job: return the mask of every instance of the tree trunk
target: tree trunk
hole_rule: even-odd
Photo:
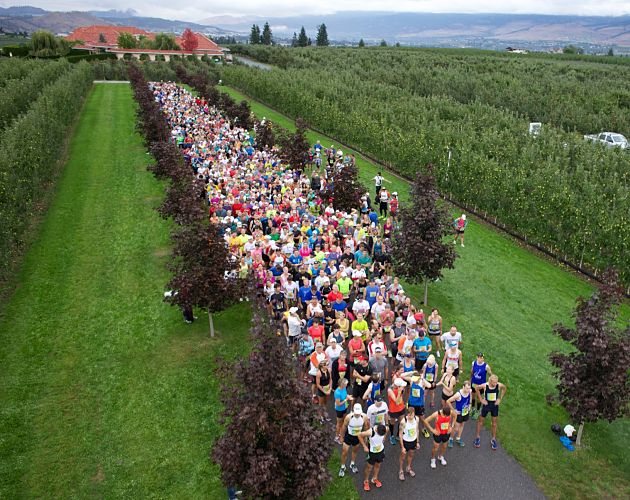
[[[581,440],[584,424],[585,423],[580,423],[577,434],[576,441],[576,446],[581,446]]]
[[[428,280],[429,279],[425,278],[424,297],[424,306],[426,307],[428,304]]]
[[[210,330],[210,334],[212,338],[215,336],[215,332],[214,328],[213,317],[211,312],[209,308],[208,310],[209,324]]]

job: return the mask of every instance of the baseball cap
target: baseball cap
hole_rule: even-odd
[[[296,313],[298,312],[298,308],[296,307],[291,307],[289,310],[290,313]]]
[[[375,353],[380,353],[382,352],[382,348],[380,347],[376,347],[374,350]]]
[[[395,385],[398,387],[406,387],[408,383],[401,378],[396,378],[394,381],[394,385]]]
[[[484,353],[483,352],[479,352],[478,354],[477,352],[477,357],[484,357]]]
[[[358,403],[353,406],[353,413],[357,414],[363,412],[363,408],[362,408],[361,404]]]
[[[383,401],[383,400],[382,396],[378,395],[376,396],[375,396],[374,400],[375,402],[379,402]]]

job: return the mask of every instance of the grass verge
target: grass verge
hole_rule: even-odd
[[[592,293],[591,285],[515,244],[512,240],[481,224],[471,221],[466,232],[466,248],[457,247],[460,255],[454,270],[447,271],[443,280],[429,286],[429,304],[439,308],[446,325],[456,324],[463,334],[464,366],[470,366],[476,352],[482,350],[493,369],[509,387],[501,417],[499,435],[502,444],[529,472],[546,495],[553,498],[627,497],[630,493],[630,457],[624,446],[630,439],[630,420],[623,419],[610,424],[603,422],[585,426],[584,448],[573,453],[566,452],[549,429],[553,422],[565,423],[568,418],[562,409],[548,406],[545,401],[546,394],[553,392],[555,383],[547,355],[552,350],[565,349],[566,345],[551,333],[553,323],[569,321],[577,296]],[[290,130],[295,128],[292,120],[232,88],[220,87],[238,101],[246,98],[257,117],[265,117]],[[373,196],[373,177],[380,168],[357,155],[360,177]],[[404,200],[407,196],[409,185],[405,181],[386,174],[390,191],[398,191]],[[307,135],[311,144],[318,140],[327,147],[331,140],[310,130]],[[409,287],[416,303],[421,304],[422,291],[419,287]],[[627,321],[630,316],[630,309],[624,304],[621,317]]]

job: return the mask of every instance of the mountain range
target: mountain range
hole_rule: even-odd
[[[383,39],[391,43],[396,42],[408,45],[457,46],[496,48],[512,45],[530,48],[545,48],[573,43],[597,51],[598,47],[630,48],[630,16],[564,16],[525,14],[455,14],[368,12],[339,12],[334,14],[285,17],[235,16],[224,15],[206,18],[193,22],[138,16],[132,8],[122,11],[53,12],[30,6],[0,8],[0,28],[7,32],[20,31],[34,32],[39,29],[45,29],[58,33],[68,33],[77,27],[97,24],[127,26],[131,25],[150,31],[163,31],[179,33],[188,28],[211,35],[222,36],[240,35],[244,38],[249,35],[252,24],[262,25],[268,21],[276,40],[288,40],[304,26],[309,36],[314,39],[318,25],[326,23],[329,39],[340,42],[355,42],[362,38],[367,42],[376,43]]]
[[[124,11],[111,10],[107,11],[71,12],[54,12],[34,7],[26,6],[16,7],[0,8],[0,27],[6,32],[20,32],[24,31],[31,33],[40,29],[44,29],[57,33],[68,33],[81,26],[102,25],[134,26],[148,31],[181,33],[187,28],[210,35],[225,36],[236,34],[231,30],[225,30],[211,25],[175,20],[168,20],[157,18],[136,16],[136,12],[131,9]]]
[[[253,23],[261,24],[268,21],[275,36],[290,36],[304,27],[313,39],[318,25],[325,22],[330,39],[355,41],[360,39],[393,42],[397,41],[405,44],[439,44],[448,41],[482,40],[512,43],[530,43],[541,42],[562,44],[567,43],[589,44],[607,46],[630,47],[630,16],[568,16],[524,14],[458,14],[363,12],[341,12],[330,15],[275,18],[223,16],[212,17],[201,20],[201,24],[211,24],[236,31],[249,31]]]

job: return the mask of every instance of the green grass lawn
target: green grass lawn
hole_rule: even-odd
[[[56,196],[24,261],[15,292],[0,316],[0,498],[226,498],[217,467],[208,459],[213,441],[220,433],[218,392],[219,384],[213,374],[215,356],[232,358],[248,351],[249,308],[240,304],[214,317],[218,337],[210,340],[204,315],[193,326],[184,324],[180,313],[161,301],[168,274],[163,265],[169,252],[168,223],[161,220],[153,209],[163,197],[164,188],[146,169],[149,158],[135,129],[135,105],[128,85],[97,85],[90,95],[70,145],[69,159],[58,184]],[[332,482],[328,498],[351,498],[357,495],[349,479]]]
[[[457,247],[460,256],[454,270],[446,271],[444,280],[429,287],[429,304],[439,308],[446,325],[456,324],[463,335],[464,364],[469,367],[477,351],[483,350],[490,365],[508,387],[499,426],[499,438],[502,444],[532,475],[545,494],[553,498],[626,497],[630,496],[630,455],[625,448],[630,440],[630,421],[626,419],[610,424],[604,422],[585,426],[584,448],[574,453],[566,452],[549,429],[552,422],[566,423],[566,415],[560,408],[547,406],[545,396],[555,388],[547,355],[551,350],[567,348],[563,342],[552,334],[551,327],[553,323],[569,321],[577,295],[589,295],[594,288],[582,280],[517,245],[510,239],[472,220],[466,232],[466,248]],[[247,98],[258,118],[264,116],[286,128],[294,129],[293,121],[256,101]],[[361,179],[373,194],[373,177],[380,168],[357,156]],[[387,187],[400,193],[404,200],[408,192],[408,183],[385,173],[392,184]],[[318,139],[326,147],[332,140],[310,131],[307,136],[312,145]],[[410,287],[416,303],[421,304],[421,287]],[[243,94],[227,87],[221,88],[238,100],[246,98]],[[630,317],[630,309],[625,305],[622,314],[626,321]]]

